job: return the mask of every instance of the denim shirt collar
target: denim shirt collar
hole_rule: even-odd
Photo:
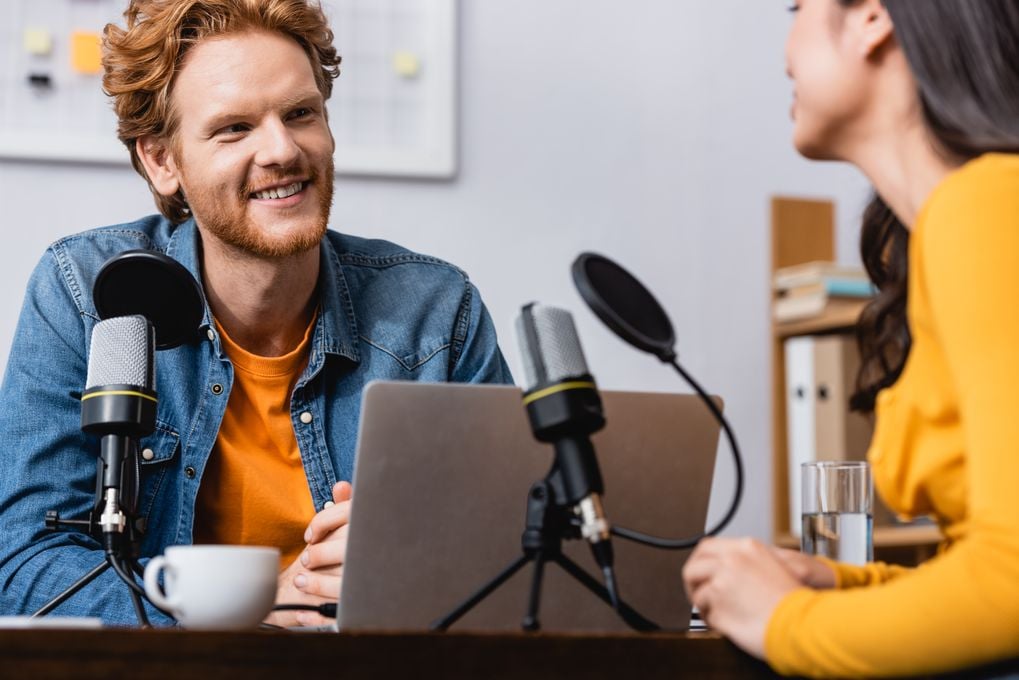
[[[313,349],[308,368],[312,374],[320,368],[324,354],[336,354],[357,363],[361,362],[358,344],[358,328],[350,293],[340,262],[339,255],[328,238],[323,237],[320,243],[320,267],[318,285],[318,292],[320,296],[319,313],[313,340]],[[193,217],[176,226],[167,243],[166,254],[184,265],[199,283],[205,295],[200,263],[200,235]],[[213,328],[211,311],[206,301],[202,324],[203,328]]]

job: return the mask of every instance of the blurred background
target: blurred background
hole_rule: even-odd
[[[512,324],[521,305],[533,299],[573,310],[590,367],[603,389],[689,391],[669,368],[621,343],[592,316],[573,289],[568,267],[580,251],[598,250],[629,268],[659,297],[675,323],[680,361],[709,391],[722,395],[746,459],[747,483],[743,506],[727,533],[771,538],[771,380],[769,202],[772,195],[827,198],[837,202],[837,260],[856,265],[859,218],[869,192],[864,178],[846,165],[805,162],[791,148],[791,86],[785,75],[784,40],[791,19],[782,0],[450,0],[455,20],[443,24],[451,35],[424,23],[416,46],[386,62],[404,83],[434,82],[441,54],[451,55],[445,80],[451,110],[423,97],[415,105],[437,109],[452,132],[431,171],[338,175],[331,227],[342,232],[388,240],[453,262],[468,272],[490,309],[512,370],[522,373]],[[6,239],[0,254],[0,358],[6,359],[27,278],[47,245],[61,236],[94,227],[130,221],[156,211],[144,181],[132,171],[121,146],[122,163],[59,160],[13,152],[0,157],[1,218]],[[12,91],[23,85],[25,63],[34,68],[60,56],[58,35],[49,56],[29,49],[26,16],[0,28],[0,136],[13,148],[27,119]],[[332,106],[342,106],[345,83],[363,83],[372,62],[357,26],[382,10],[413,15],[426,0],[350,0],[344,5],[328,2],[340,51],[346,58]],[[710,517],[718,517],[731,500],[731,454],[721,445]],[[114,0],[62,0],[71,10],[98,15],[124,3]],[[55,158],[68,125],[53,121],[44,132]],[[97,96],[76,108],[75,119],[107,105]],[[454,49],[449,53],[427,40],[438,33]],[[343,168],[343,143],[349,132],[339,133],[338,167]],[[12,0],[26,12],[33,0]]]

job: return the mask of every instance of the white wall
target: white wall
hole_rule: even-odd
[[[681,362],[709,390],[723,395],[746,459],[748,478],[745,501],[730,533],[770,534],[770,376],[768,345],[768,198],[775,193],[830,197],[839,201],[839,259],[854,262],[858,215],[866,196],[866,183],[847,167],[806,163],[790,149],[790,87],[784,75],[783,45],[789,19],[782,1],[742,0],[461,0],[461,172],[454,182],[425,182],[340,178],[338,182],[333,228],[362,235],[387,238],[457,263],[471,274],[490,307],[511,366],[520,372],[512,325],[520,304],[534,299],[573,308],[592,369],[603,388],[687,391],[658,361],[627,348],[596,321],[573,290],[568,267],[578,252],[589,249],[606,253],[633,270],[660,298],[676,325]],[[48,242],[66,233],[134,218],[154,211],[145,187],[129,168],[53,165],[0,161],[0,188],[7,241],[0,254],[0,269],[7,293],[0,298],[0,356],[6,356],[26,277]],[[730,454],[723,444],[711,514],[716,518],[730,499]]]

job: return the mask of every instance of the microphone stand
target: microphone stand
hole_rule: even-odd
[[[87,520],[61,519],[57,510],[46,511],[45,522],[46,529],[52,532],[63,528],[84,527],[89,534],[104,546],[105,560],[30,616],[34,618],[44,616],[82,589],[107,570],[111,568],[128,587],[134,609],[141,627],[146,628],[150,626],[142,601],[145,591],[134,579],[133,573],[143,577],[143,570],[138,561],[140,540],[144,530],[144,521],[137,517],[138,488],[140,475],[137,439],[109,434],[102,436],[100,455],[97,459],[96,500]]]
[[[97,399],[98,404],[86,407],[83,394],[83,429],[101,435],[101,451],[97,463],[96,500],[87,520],[63,520],[55,510],[46,512],[45,527],[50,531],[74,527],[82,528],[104,546],[104,561],[34,613],[33,617],[44,616],[111,567],[127,586],[138,621],[144,627],[150,626],[142,602],[147,596],[134,577],[145,575],[139,563],[141,536],[144,532],[144,520],[137,516],[140,464],[138,458],[138,441],[155,427],[155,393],[139,395],[137,386],[121,385],[125,391],[111,402]],[[141,315],[152,325],[156,350],[171,349],[190,341],[198,331],[206,306],[201,286],[183,265],[166,255],[155,250],[129,250],[112,257],[103,264],[92,287],[93,300],[103,324],[116,317]],[[115,435],[103,430],[103,426],[118,423],[132,428]]]
[[[572,507],[563,502],[566,496],[560,470],[555,465],[546,477],[532,485],[527,497],[526,525],[521,541],[523,554],[446,615],[434,621],[430,626],[431,630],[444,631],[495,591],[528,563],[534,563],[527,610],[520,626],[526,631],[536,631],[540,629],[538,614],[544,568],[547,563],[556,564],[609,606],[613,606],[613,599],[605,587],[562,552],[562,541],[581,538],[579,523]],[[622,620],[635,630],[643,632],[661,630],[658,626],[641,615],[624,602],[620,601],[614,608]]]

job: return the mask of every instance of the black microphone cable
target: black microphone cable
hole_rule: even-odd
[[[735,468],[735,489],[732,502],[728,510],[721,520],[712,528],[697,535],[683,539],[668,539],[650,535],[615,525],[611,526],[611,533],[625,539],[662,549],[675,550],[682,550],[694,547],[704,538],[717,535],[731,522],[737,510],[742,497],[744,482],[744,470],[739,448],[734,434],[727,420],[709,396],[696,380],[679,365],[674,357],[666,362],[674,367],[705,403],[726,434],[733,456]]]
[[[272,611],[311,611],[316,612],[324,617],[331,618],[337,618],[338,604],[334,602],[328,602],[319,605],[303,604],[282,604],[274,606]]]

